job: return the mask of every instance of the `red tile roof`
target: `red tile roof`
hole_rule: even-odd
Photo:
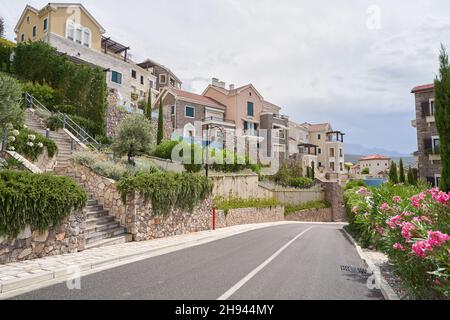
[[[414,93],[422,91],[426,91],[434,89],[434,84],[426,84],[428,85],[423,85],[417,86],[412,89],[411,93]]]
[[[196,102],[200,104],[206,104],[206,105],[215,107],[220,109],[225,110],[225,106],[221,104],[215,100],[208,97],[207,97],[190,92],[185,91],[173,88],[169,89],[171,91],[179,97],[183,98],[188,99],[191,101]]]
[[[364,157],[360,159],[360,161],[375,160],[390,160],[391,158],[386,156],[380,155],[369,155],[371,156]]]

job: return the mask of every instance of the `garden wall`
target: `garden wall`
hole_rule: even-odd
[[[262,223],[284,221],[284,207],[274,207],[272,208],[248,208],[230,209],[226,215],[223,211],[217,211],[217,227],[219,228],[245,224]]]
[[[304,210],[292,213],[285,217],[286,222],[287,221],[291,221],[312,222],[333,222],[333,213],[331,208],[322,208],[320,209],[312,209]]]
[[[325,194],[325,201],[331,205],[333,216],[333,221],[338,222],[342,222],[347,220],[344,199],[344,193],[342,188],[338,182],[322,182],[321,184],[324,190]]]
[[[1,264],[31,259],[39,258],[47,256],[78,252],[84,250],[85,244],[85,240],[84,235],[86,215],[84,211],[78,211],[73,213],[63,221],[60,225],[51,228],[43,232],[32,230],[28,227],[24,230],[16,237],[0,237],[0,262]]]
[[[259,183],[258,175],[254,173],[210,173],[210,179],[214,182],[213,194],[214,196],[226,198],[239,198],[243,199],[258,198],[272,198],[273,196],[269,189],[260,188]]]

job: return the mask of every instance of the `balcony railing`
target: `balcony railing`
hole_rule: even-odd
[[[232,120],[227,120],[219,117],[215,117],[211,116],[212,117],[207,117],[203,119],[203,122],[218,122],[232,124],[234,125],[236,123]]]

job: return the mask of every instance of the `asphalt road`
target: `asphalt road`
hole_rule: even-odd
[[[53,300],[74,299],[157,299],[192,300],[203,299],[208,300],[221,298],[233,300],[260,299],[274,300],[281,299],[295,300],[300,299],[352,299],[356,300],[383,299],[379,290],[369,290],[366,285],[367,275],[352,273],[341,270],[341,266],[363,267],[362,262],[351,242],[346,238],[340,225],[322,225],[288,224],[248,232],[228,238],[122,266],[82,277],[80,290],[69,290],[65,282],[18,296],[12,299],[49,299]]]

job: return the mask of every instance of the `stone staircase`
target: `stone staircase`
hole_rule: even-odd
[[[99,204],[97,200],[90,194],[86,208],[85,208],[87,216],[85,234],[85,238],[86,242],[85,249],[106,246],[131,241],[130,235],[126,233],[126,229],[120,226],[119,222],[115,221],[115,217],[109,214],[109,211],[104,209],[103,205]],[[71,177],[86,190],[87,189],[83,182],[75,177],[73,174],[69,173],[69,162],[71,158],[73,150],[70,136],[63,132],[55,132],[49,131],[49,138],[55,142],[58,147],[58,153],[56,159],[56,166],[50,172],[56,175]],[[25,124],[29,129],[46,136],[46,131],[39,117],[28,108],[25,112]]]

